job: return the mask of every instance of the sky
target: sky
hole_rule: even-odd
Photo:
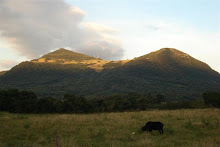
[[[160,49],[166,47],[175,48],[188,54],[195,58],[204,62],[211,66],[215,70],[220,73],[220,1],[218,0],[130,0],[36,0],[0,0],[0,71],[7,70],[23,61],[38,58],[47,53],[63,47],[71,50],[107,60],[114,60],[131,59]]]

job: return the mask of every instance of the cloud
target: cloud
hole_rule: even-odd
[[[13,66],[19,63],[19,62],[12,60],[0,60],[0,71],[7,70]]]
[[[121,41],[119,38],[115,37],[119,32],[119,31],[110,27],[104,26],[106,25],[102,25],[95,23],[86,23],[82,24],[88,32],[88,38],[84,45],[78,48],[82,53],[85,53],[95,57],[100,57],[104,59],[111,60],[115,60],[119,59],[123,56],[124,52],[124,51],[121,46]],[[98,40],[95,38],[99,38]]]
[[[76,51],[108,60],[110,60],[114,57],[114,59],[120,59],[123,55],[123,50],[121,46],[120,39],[116,36],[118,35],[118,31],[112,28],[102,25],[89,22],[84,22],[83,20],[86,14],[84,11],[76,7],[70,5],[61,0],[21,0],[17,1],[13,0],[0,0],[0,28],[1,36],[8,41],[12,48],[16,50],[21,55],[25,56],[29,58],[35,58],[57,48],[68,47]]]
[[[105,59],[112,60],[116,60],[123,56],[123,50],[116,45],[114,47],[110,42],[102,41],[98,41],[100,42],[96,42],[88,43],[84,48],[80,48],[81,51],[85,53],[87,53],[95,57],[99,57],[101,56]],[[121,52],[119,52],[120,50]]]

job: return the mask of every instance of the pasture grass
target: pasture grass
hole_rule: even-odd
[[[56,138],[59,138],[62,147],[79,147],[83,146],[88,147],[131,147],[162,146],[169,147],[178,146],[205,147],[207,146],[220,147],[220,130],[219,126],[220,114],[220,109],[213,109],[193,109],[171,110],[157,110],[134,112],[103,113],[97,114],[13,114],[2,112],[0,112],[0,147],[51,147],[55,146]],[[154,131],[151,133],[141,132],[141,127],[144,126],[147,121],[161,121],[164,125],[164,135],[159,135],[159,131]],[[132,135],[133,131],[136,134]]]

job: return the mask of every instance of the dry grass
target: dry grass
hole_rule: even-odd
[[[110,146],[114,147],[123,146],[138,146],[142,147],[149,146],[165,146],[169,147],[176,146],[193,146],[197,147],[216,146],[220,146],[220,131],[219,127],[220,109],[196,109],[194,110],[165,110],[161,111],[159,110],[136,112],[109,113],[95,114],[82,114],[78,115],[74,114],[30,115],[0,113],[0,121],[1,125],[0,130],[0,146],[3,147],[11,146],[16,147],[31,146],[50,147],[54,146],[56,137],[59,135],[62,146],[67,147],[76,146]],[[159,135],[159,132],[154,131],[152,134],[148,133],[142,133],[140,129],[146,122],[151,120],[152,121],[160,121],[164,123],[164,135]],[[137,132],[133,136],[132,132]]]

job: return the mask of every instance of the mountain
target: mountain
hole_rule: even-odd
[[[165,48],[162,49],[140,57],[133,60],[126,65],[130,67],[130,68],[143,71],[143,70],[153,76],[154,75],[167,76],[172,78],[183,77],[187,77],[192,78],[192,76],[195,78],[199,79],[207,77],[212,78],[219,77],[219,73],[213,70],[206,64],[192,57],[187,54],[175,49]]]
[[[37,93],[40,97],[47,96],[61,97],[66,93],[73,93],[78,95],[91,96],[103,96],[118,93],[126,93],[130,92],[141,93],[159,93],[165,95],[166,98],[172,100],[182,100],[200,98],[203,92],[210,90],[220,91],[220,74],[213,70],[206,64],[194,58],[187,54],[175,49],[168,48],[164,48],[159,50],[131,60],[115,61],[107,61],[64,49],[60,49],[51,53],[45,55],[38,59],[30,61],[22,62],[0,77],[0,84],[1,88],[15,88],[32,90]]]

